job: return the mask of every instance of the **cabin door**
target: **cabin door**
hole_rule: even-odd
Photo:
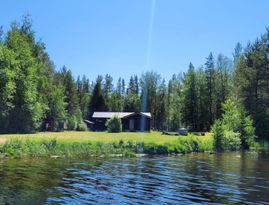
[[[129,122],[129,127],[130,131],[134,131],[135,125],[134,127],[135,123],[134,119],[130,119]]]

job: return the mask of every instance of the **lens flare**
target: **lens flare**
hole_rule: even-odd
[[[145,70],[149,70],[150,68],[150,63],[152,48],[152,44],[153,34],[154,24],[155,14],[156,0],[151,0],[150,15],[149,24],[148,37],[146,55],[146,59]],[[147,86],[148,85],[144,84],[143,89],[142,101],[141,106],[141,111],[143,112],[147,112],[147,101],[148,95],[147,90]],[[144,131],[146,126],[145,123],[146,123],[145,116],[141,115],[141,131]],[[144,83],[146,83],[145,81]]]

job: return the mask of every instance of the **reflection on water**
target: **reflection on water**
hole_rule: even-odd
[[[39,159],[31,160],[20,160],[12,159],[0,161],[0,204],[120,204],[195,204],[199,203],[208,204],[243,204],[269,204],[269,158],[267,154],[247,153],[228,153],[215,155],[205,154],[193,154],[182,156],[162,157],[125,158],[103,159],[95,160],[91,159],[85,160],[68,160],[64,159],[50,160]]]

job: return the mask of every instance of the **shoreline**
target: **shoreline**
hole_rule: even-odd
[[[193,153],[214,153],[213,138],[210,132],[203,136],[199,136],[191,134],[184,136],[172,136],[164,135],[160,132],[142,133],[109,133],[105,132],[101,133],[91,132],[70,132],[57,133],[40,133],[24,135],[20,134],[14,135],[0,135],[0,158],[42,158],[42,157],[55,159],[62,158],[92,158],[115,157],[132,157],[151,156],[162,155],[166,156],[173,155],[179,155]],[[255,147],[256,150],[263,147]]]
[[[48,139],[40,138],[29,138],[25,137],[17,138],[11,138],[1,145],[0,146],[0,158],[8,158],[12,157],[17,158],[26,157],[37,158],[41,157],[62,158],[77,158],[100,157],[132,157],[143,156],[164,155],[185,154],[193,152],[213,152],[213,142],[212,137],[206,138],[199,136],[189,135],[191,136],[176,137],[174,141],[165,141],[160,142],[148,141],[146,136],[144,140],[140,139],[139,137],[135,140],[122,137],[120,140],[108,141],[102,141],[101,139],[98,141],[85,141],[81,140],[71,141],[55,138]]]

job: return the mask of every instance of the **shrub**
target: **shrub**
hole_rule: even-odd
[[[58,131],[59,132],[64,130],[64,122],[56,121],[54,126],[53,131]]]
[[[238,150],[241,148],[241,143],[240,134],[232,131],[225,131],[224,134],[222,141],[222,146],[223,150],[237,151]]]
[[[237,150],[241,148],[243,149],[249,149],[250,147],[255,145],[255,130],[252,119],[248,116],[245,111],[243,105],[238,102],[229,99],[222,105],[224,113],[222,117],[222,122],[217,121],[214,125],[212,131],[214,134],[214,144],[216,151],[229,150]],[[225,135],[222,134],[225,130]]]
[[[71,116],[68,118],[67,127],[68,130],[76,130],[77,126],[77,120],[75,116],[73,116],[75,115]]]
[[[248,149],[252,146],[255,146],[255,138],[256,140],[255,132],[255,128],[254,128],[252,119],[249,116],[245,117],[243,116],[242,122],[240,128],[241,134],[242,148],[244,149]]]
[[[86,124],[83,122],[81,122],[77,124],[77,126],[76,130],[79,131],[86,131],[88,129]]]
[[[73,130],[82,131],[86,131],[87,129],[87,127],[83,120],[82,115],[82,113],[79,109],[75,111],[74,114],[70,115],[67,120],[67,130]]]
[[[217,120],[214,124],[212,129],[214,141],[214,147],[216,151],[223,151],[223,149],[222,144],[223,146],[222,140],[223,142],[223,136],[224,132],[223,127],[221,121]]]
[[[108,120],[107,120],[106,124],[108,133],[109,132],[113,132],[116,133],[116,132],[120,132],[122,131],[122,127],[121,120],[119,117],[115,116],[114,116]]]

